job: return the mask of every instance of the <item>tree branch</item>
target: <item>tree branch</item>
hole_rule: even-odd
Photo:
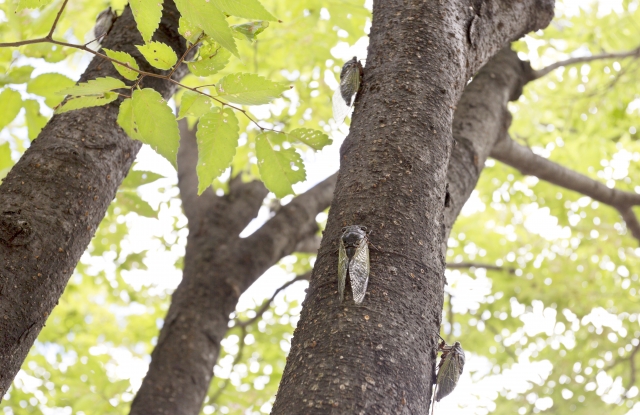
[[[538,79],[561,67],[562,67],[579,63],[585,63],[598,60],[611,59],[618,59],[630,57],[636,58],[640,57],[640,46],[630,51],[622,52],[604,53],[595,55],[571,58],[557,62],[539,70],[533,70],[533,80]]]
[[[270,299],[266,300],[258,310],[253,318],[245,321],[238,319],[235,320],[235,326],[243,327],[247,327],[255,322],[270,308],[271,304],[275,298],[279,293],[298,281],[306,280],[307,282],[311,276],[311,271],[297,276],[293,279],[284,284],[276,290]]]
[[[6,177],[0,186],[0,317],[0,396],[4,395],[50,313],[57,303],[75,266],[89,243],[142,144],[129,138],[117,124],[120,99],[105,106],[90,108],[54,115]],[[121,49],[141,58],[134,45],[143,43],[129,6],[114,24],[111,34],[105,41],[105,47]],[[178,13],[173,1],[165,1],[162,19],[154,38],[172,47],[178,54],[182,54],[186,47],[178,32]],[[100,77],[111,76],[121,79],[112,65],[105,65],[103,60],[94,58],[81,78],[81,82]],[[157,79],[147,83],[167,100],[175,91],[175,84],[163,79]],[[153,72],[153,68],[141,59],[140,65],[143,70]],[[181,77],[187,72],[181,69],[174,76]]]
[[[513,268],[481,263],[463,262],[459,262],[455,263],[447,263],[446,267],[449,269],[456,269],[479,268],[483,268],[488,270],[501,271],[505,271],[511,274],[515,274],[515,269]]]
[[[517,143],[508,136],[506,136],[495,145],[491,153],[492,157],[518,170],[523,174],[535,176],[541,179],[565,188],[575,191],[614,208],[619,211],[632,235],[640,241],[640,225],[631,207],[640,205],[640,194],[633,193],[609,188],[605,185],[584,175],[535,154],[528,148]]]

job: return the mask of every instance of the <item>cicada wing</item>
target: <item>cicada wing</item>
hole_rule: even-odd
[[[332,100],[333,106],[333,117],[337,124],[340,125],[343,123],[346,117],[350,113],[350,108],[345,101],[342,96],[339,88],[338,87],[334,93]]]
[[[350,107],[352,103],[353,95],[357,93],[360,85],[361,77],[357,61],[351,62],[350,60],[343,68],[341,75],[340,89],[341,95],[345,102]]]
[[[349,273],[350,281],[353,293],[354,302],[359,305],[364,299],[368,283],[370,267],[368,242],[365,237],[360,243],[354,254],[354,255],[349,264]]]
[[[462,372],[462,368],[464,364],[464,353],[460,354],[457,349],[452,348],[448,353],[444,353],[440,361],[436,384],[437,383],[435,400],[438,401],[450,394],[454,389]]]
[[[338,273],[338,289],[341,303],[343,301],[346,278],[349,264],[349,260],[347,256],[343,241],[341,238],[339,245]]]

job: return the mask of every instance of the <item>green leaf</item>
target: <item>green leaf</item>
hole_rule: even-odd
[[[290,137],[305,144],[309,146],[315,150],[320,150],[324,147],[332,143],[332,139],[326,134],[319,130],[309,129],[303,128],[299,128],[287,133]]]
[[[192,91],[186,91],[182,96],[179,109],[178,119],[182,119],[186,116],[200,117],[211,110],[211,105],[213,104],[213,100],[209,97]]]
[[[41,8],[51,3],[53,1],[51,0],[20,0],[16,9],[16,12],[18,12],[25,9],[36,9]]]
[[[0,86],[3,86],[7,84],[20,84],[25,83],[29,80],[34,67],[26,65],[28,66],[15,67],[11,69],[8,73],[4,75],[0,75]]]
[[[151,40],[152,36],[158,27],[161,19],[163,7],[163,0],[131,0],[129,4],[132,10],[133,15],[143,39],[146,43]]]
[[[197,173],[199,182],[198,189],[198,194],[202,193],[212,184],[214,179],[220,176],[230,165],[236,152],[239,136],[239,124],[233,110],[229,108],[222,110],[216,108],[200,118],[196,135],[198,147],[198,156]]]
[[[250,41],[256,40],[258,34],[262,33],[269,25],[269,22],[260,20],[261,21],[254,21],[236,25],[230,26],[234,32],[234,36],[241,38],[245,38]]]
[[[185,18],[180,17],[179,21],[179,25],[178,32],[191,44],[195,43],[200,36],[203,32],[197,25],[193,24]]]
[[[266,10],[258,0],[213,0],[214,5],[227,14],[248,19],[255,19],[276,21],[277,19]]]
[[[191,25],[199,26],[206,34],[235,55],[239,57],[236,45],[230,28],[223,13],[208,0],[176,0],[176,5],[182,16],[189,21]]]
[[[62,95],[57,94],[57,92],[74,85],[76,82],[61,74],[55,73],[47,73],[38,76],[30,81],[27,85],[27,92],[42,96],[45,98],[45,102],[49,107],[53,108],[62,102],[64,98]]]
[[[261,177],[266,187],[276,195],[276,197],[281,198],[289,194],[293,194],[293,190],[292,185],[301,181],[305,180],[306,176],[304,165],[302,159],[293,147],[286,149],[271,143],[281,141],[281,139],[276,132],[266,132],[256,136],[256,154],[258,161],[258,165]]]
[[[117,89],[128,88],[121,80],[110,77],[103,77],[87,81],[89,82],[79,84],[70,88],[57,92],[57,94],[64,95],[80,96],[91,95],[101,95],[107,92]]]
[[[5,143],[0,146],[0,179],[4,178],[14,164],[14,163],[11,157],[11,151],[9,143]]]
[[[56,109],[54,113],[58,114],[78,109],[105,105],[116,100],[118,98],[118,94],[114,92],[107,92],[102,95],[98,96],[84,96],[76,98],[72,98],[68,100],[61,106]]]
[[[153,41],[141,46],[135,45],[150,64],[154,67],[163,70],[167,70],[173,67],[176,63],[178,58],[174,50],[169,46],[160,42]]]
[[[24,56],[36,58],[43,58],[47,62],[56,63],[61,61],[74,52],[74,50],[69,48],[62,48],[58,45],[47,43],[38,43],[25,46],[22,50]]]
[[[232,54],[228,50],[224,49],[217,43],[206,43],[199,49],[199,59],[195,61],[186,63],[190,70],[195,76],[209,76],[215,74],[226,66]]]
[[[126,99],[121,103],[117,120],[118,125],[133,139],[143,141],[143,137],[139,134],[137,125],[135,124],[133,116],[132,101],[131,99]]]
[[[140,170],[130,170],[126,177],[123,181],[119,189],[136,189],[140,186],[151,183],[159,179],[164,178],[164,176],[153,172]]]
[[[28,130],[28,138],[32,140],[36,138],[41,130],[47,122],[47,118],[40,113],[40,104],[35,100],[29,99],[24,101],[23,105],[25,109],[25,114],[26,122]]]
[[[125,52],[121,51],[115,51],[104,48],[106,55],[111,58],[127,64],[132,68],[139,69],[139,67],[133,56]],[[116,70],[126,79],[134,81],[138,78],[138,72],[135,71],[115,62],[112,62]]]
[[[22,107],[22,99],[20,93],[9,88],[5,88],[0,94],[0,130],[2,129],[15,119],[19,112]]]
[[[254,74],[246,74],[238,73],[226,76],[220,80],[216,87],[218,94],[231,102],[246,105],[256,105],[267,104],[280,95],[291,87],[286,83],[276,83]]]
[[[152,218],[157,218],[157,212],[145,201],[139,196],[135,190],[119,190],[117,193],[117,201],[123,204],[127,209],[136,213],[142,216]]]
[[[170,162],[173,166],[177,168],[177,153],[180,139],[177,121],[171,109],[163,99],[159,93],[151,89],[135,90],[132,97],[132,102],[133,122],[139,134],[139,140],[149,145],[156,151]]]

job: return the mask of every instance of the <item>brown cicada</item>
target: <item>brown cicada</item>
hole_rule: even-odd
[[[438,346],[438,352],[442,353],[437,369],[436,386],[434,394],[435,401],[438,402],[452,392],[456,386],[464,367],[465,361],[465,354],[459,342],[456,342],[452,345],[447,345],[444,339],[438,335],[441,340]]]
[[[347,274],[349,277],[355,303],[360,304],[364,299],[368,283],[370,267],[368,241],[366,227],[358,225],[344,227],[339,244],[338,277],[338,288],[341,302],[343,300]]]
[[[347,115],[354,100],[354,95],[359,91],[363,74],[363,66],[355,56],[343,65],[340,75],[340,85],[336,90],[332,98],[334,119],[338,124],[342,124]]]

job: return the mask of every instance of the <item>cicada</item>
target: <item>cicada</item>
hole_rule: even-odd
[[[340,75],[340,85],[336,90],[332,98],[334,119],[338,124],[342,123],[348,114],[353,101],[354,95],[359,91],[363,74],[363,69],[362,65],[355,56],[343,65]]]
[[[117,17],[116,13],[109,7],[98,14],[96,19],[96,23],[93,30],[94,32],[95,40],[99,43],[101,43],[103,39],[110,31]]]
[[[437,369],[435,396],[435,401],[438,402],[452,392],[456,386],[464,367],[465,361],[465,354],[459,342],[456,342],[452,345],[447,345],[445,341],[438,335],[442,341],[438,344],[438,351],[442,353]]]
[[[368,283],[370,268],[368,241],[368,237],[366,231],[366,227],[358,225],[344,227],[339,244],[338,277],[338,285],[340,300],[343,301],[347,275],[349,276],[352,289],[354,302],[359,305],[364,299]]]

